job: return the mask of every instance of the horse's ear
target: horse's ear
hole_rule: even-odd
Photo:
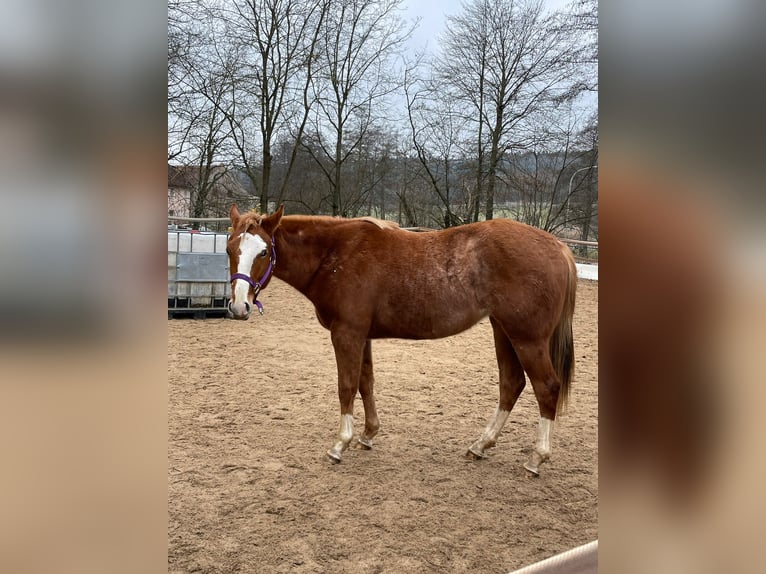
[[[233,223],[234,223],[239,219],[241,215],[237,207],[236,203],[235,202],[232,206],[230,210],[229,216],[232,222]]]
[[[280,205],[276,212],[270,215],[263,217],[261,221],[261,226],[267,234],[271,236],[279,225],[284,212],[284,205]]]

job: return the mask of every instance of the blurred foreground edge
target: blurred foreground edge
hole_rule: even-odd
[[[509,574],[596,574],[598,571],[598,540],[577,547],[514,571]]]

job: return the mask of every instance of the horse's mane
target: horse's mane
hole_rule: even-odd
[[[365,221],[371,223],[375,225],[381,229],[392,228],[399,228],[399,226],[396,222],[385,220],[378,219],[370,216],[363,216],[365,217],[354,218],[359,221]]]
[[[313,222],[318,223],[340,224],[356,222],[363,222],[370,223],[381,229],[396,229],[400,226],[394,221],[383,220],[369,216],[354,218],[344,218],[320,215],[291,215],[285,217],[292,221],[309,223]]]

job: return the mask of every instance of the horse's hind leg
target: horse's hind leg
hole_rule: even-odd
[[[499,402],[485,429],[479,439],[468,448],[467,456],[478,458],[484,458],[486,449],[494,446],[499,435],[512,409],[525,385],[525,377],[521,364],[511,343],[501,326],[494,318],[490,318],[493,329],[496,353],[499,370]]]
[[[359,391],[363,402],[365,414],[365,427],[363,435],[358,438],[358,444],[361,448],[368,449],[372,447],[372,439],[378,433],[380,426],[376,408],[373,389],[374,383],[371,342],[368,338],[365,345],[359,385]]]
[[[539,466],[550,458],[551,450],[551,436],[557,408],[559,393],[561,385],[553,367],[550,356],[548,342],[517,342],[514,345],[520,360],[530,379],[539,408],[540,416],[536,443],[529,460],[524,466],[528,471],[535,475],[539,475]]]

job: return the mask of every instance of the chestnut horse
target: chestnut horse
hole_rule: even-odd
[[[319,216],[283,216],[283,206],[271,215],[241,214],[234,204],[230,212],[232,231],[227,245],[232,279],[232,298],[228,310],[235,319],[248,319],[254,305],[263,310],[257,296],[274,275],[304,294],[314,305],[319,322],[329,330],[336,357],[341,418],[337,441],[327,453],[332,462],[340,462],[353,437],[353,405],[358,390],[366,412],[364,430],[357,440],[358,447],[369,448],[380,427],[374,399],[371,340],[379,338],[435,339],[458,334],[488,316],[492,325],[499,372],[499,402],[482,435],[468,448],[467,457],[484,458],[486,449],[494,445],[529,376],[540,411],[537,441],[525,468],[536,475],[540,464],[549,458],[552,427],[558,409],[566,399],[573,374],[573,347],[572,324],[577,278],[574,260],[568,247],[546,232],[504,218],[431,232],[414,233],[372,218],[342,219]]]

